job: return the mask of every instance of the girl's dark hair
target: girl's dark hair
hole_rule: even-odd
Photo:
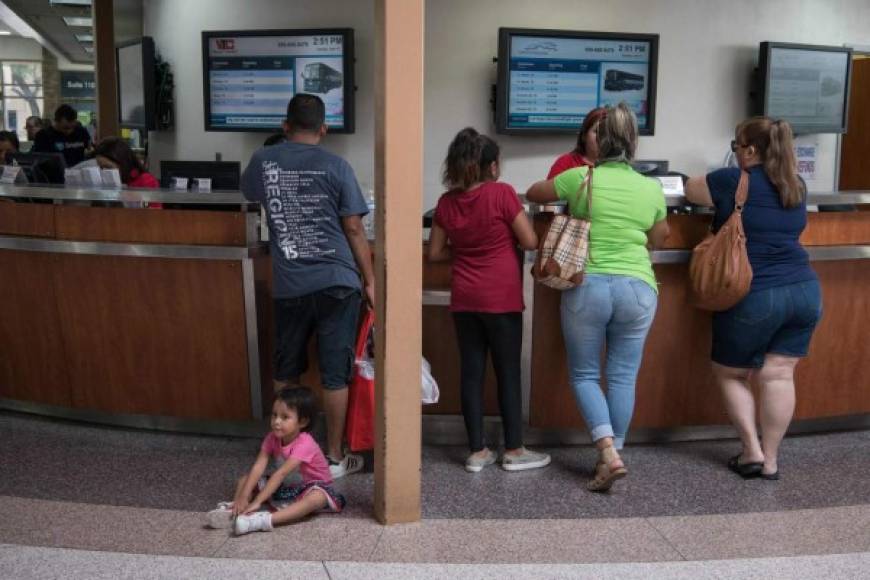
[[[606,114],[606,107],[597,107],[588,112],[584,119],[579,132],[575,149],[575,152],[585,157],[587,154],[585,146],[585,139],[586,135]]]
[[[743,146],[755,146],[761,159],[765,173],[778,190],[783,207],[790,208],[799,206],[805,198],[805,188],[797,175],[797,162],[793,146],[793,131],[786,121],[772,119],[765,117],[754,117],[744,121],[737,127],[736,134],[737,141]]]
[[[125,184],[130,181],[132,171],[135,170],[141,173],[144,169],[141,163],[124,140],[118,137],[109,137],[100,141],[94,152],[94,156],[103,156],[118,164],[121,181]]]
[[[457,134],[449,146],[443,169],[442,180],[443,184],[450,189],[467,189],[472,185],[479,182],[494,179],[491,168],[493,162],[499,162],[500,149],[497,143],[488,136],[480,134],[473,128],[467,127]]]
[[[20,148],[20,142],[17,134],[11,131],[0,131],[0,141],[10,142],[14,147],[17,152]]]
[[[276,398],[281,401],[289,408],[294,409],[300,422],[304,419],[308,420],[307,425],[301,430],[308,432],[312,430],[314,426],[318,411],[317,402],[312,392],[309,388],[302,386],[289,386],[282,389],[277,393]]]

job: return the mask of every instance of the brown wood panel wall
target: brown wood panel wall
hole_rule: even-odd
[[[70,376],[61,335],[58,331],[59,323],[53,278],[53,272],[56,256],[32,252],[0,250],[0,351],[0,397],[61,406],[70,406],[72,402]]]
[[[164,415],[187,418],[240,420],[250,418],[250,405],[241,264],[231,261],[206,261],[73,255],[57,255],[54,274],[61,331],[66,348],[68,371],[72,384],[73,406],[107,412]]]
[[[95,207],[57,206],[56,219],[57,238],[66,240],[133,243],[147,243],[201,245],[223,245],[246,246],[246,226],[245,213],[237,211],[165,210]]]
[[[0,200],[0,235],[15,235],[19,236],[52,238],[55,234],[54,221],[54,210],[56,206],[48,204],[19,203],[7,200]]]

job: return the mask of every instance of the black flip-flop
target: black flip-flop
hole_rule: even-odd
[[[765,480],[772,481],[778,481],[780,478],[778,471],[770,474],[761,473],[760,472],[759,477]]]
[[[739,455],[730,458],[727,465],[730,470],[735,473],[746,479],[754,478],[762,476],[763,462],[755,462],[739,463]]]

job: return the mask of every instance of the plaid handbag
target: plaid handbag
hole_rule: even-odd
[[[586,189],[587,219],[580,219],[562,214],[554,216],[547,233],[541,240],[532,272],[536,280],[545,285],[558,290],[568,290],[580,285],[583,280],[583,273],[589,253],[589,235],[591,224],[592,170],[590,166],[578,191],[578,195]]]

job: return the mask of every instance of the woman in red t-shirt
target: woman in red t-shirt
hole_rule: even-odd
[[[522,440],[521,377],[522,313],[523,309],[521,269],[516,246],[531,250],[537,247],[537,237],[513,187],[499,181],[499,147],[493,140],[470,127],[459,132],[449,146],[444,166],[443,181],[448,190],[438,201],[431,231],[428,253],[429,261],[452,260],[451,309],[456,327],[461,363],[461,402],[471,452],[465,464],[466,471],[475,472],[497,461],[497,455],[485,445],[483,429],[483,383],[486,367],[487,350],[491,352],[498,383],[498,394],[504,432],[505,451],[501,460],[502,468],[512,471],[543,467],[550,462],[550,456],[525,449]]]
[[[118,169],[123,185],[131,188],[158,189],[160,184],[155,177],[146,171],[131,149],[123,139],[116,137],[108,137],[100,142],[94,152],[97,163],[103,169]],[[153,208],[162,208],[162,204],[157,202],[148,202],[146,207]]]
[[[598,155],[597,134],[598,122],[606,115],[606,110],[603,106],[590,110],[586,116],[579,132],[575,149],[560,156],[553,164],[547,176],[549,181],[568,169],[583,166],[593,166],[597,160]]]

